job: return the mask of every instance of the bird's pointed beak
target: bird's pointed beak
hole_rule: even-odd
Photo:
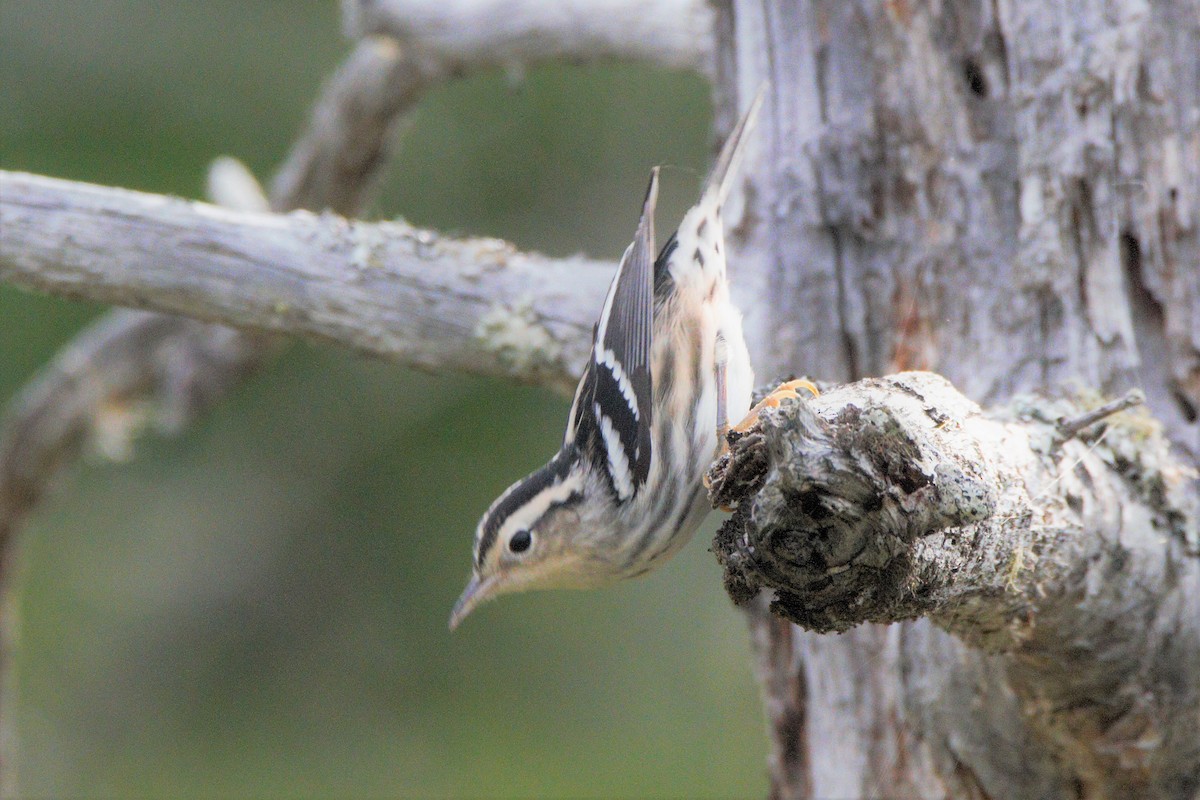
[[[477,573],[472,575],[471,579],[453,607],[449,621],[449,630],[454,631],[465,618],[479,605],[492,598],[497,581],[494,576],[482,580]]]

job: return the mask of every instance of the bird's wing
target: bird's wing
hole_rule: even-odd
[[[606,297],[595,331],[591,357],[576,393],[568,423],[564,447],[573,443],[592,452],[608,475],[617,496],[623,499],[633,496],[649,476],[651,453],[652,387],[650,360],[653,319],[653,278],[655,241],[653,217],[657,198],[658,168],[652,174],[633,242],[627,247]]]

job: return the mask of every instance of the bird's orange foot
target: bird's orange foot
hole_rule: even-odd
[[[744,433],[756,423],[760,414],[764,409],[778,407],[784,399],[802,399],[798,391],[802,389],[810,393],[811,397],[817,397],[820,393],[816,386],[808,380],[798,379],[785,382],[779,386],[760,402],[754,406],[742,421],[731,429],[737,433]]]
[[[793,398],[800,400],[801,396],[797,390],[804,389],[814,397],[819,396],[820,392],[814,384],[807,380],[799,379],[784,382],[752,408],[742,421],[731,429],[727,423],[718,427],[719,450],[716,461],[726,456],[730,451],[728,435],[732,432],[740,435],[748,431],[756,422],[763,409],[778,407],[784,399]],[[711,490],[710,472],[706,472],[702,479],[705,490]],[[722,504],[717,508],[726,512],[732,512],[733,508]]]

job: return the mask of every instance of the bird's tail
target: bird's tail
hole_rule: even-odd
[[[722,206],[732,186],[731,178],[736,172],[744,152],[744,146],[748,138],[748,134],[753,128],[767,90],[765,82],[757,91],[747,111],[732,131],[724,144],[707,181],[704,193],[706,194],[714,189],[718,191],[718,202]]]

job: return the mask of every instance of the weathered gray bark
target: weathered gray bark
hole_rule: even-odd
[[[1114,394],[1141,385],[1174,444],[1194,462],[1197,452],[1200,252],[1200,4],[1193,0],[1053,4],[1026,0],[950,3],[878,0],[752,3],[735,0],[719,7],[716,73],[722,121],[765,80],[771,81],[758,152],[748,159],[742,214],[730,216],[737,294],[748,312],[748,338],[760,375],[799,371],[837,381],[917,367],[946,374],[968,397],[992,404],[1025,390],[1083,387]],[[749,613],[774,737],[773,794],[782,797],[1194,797],[1200,789],[1198,757],[1178,736],[1196,736],[1200,597],[1178,590],[1179,571],[1156,583],[1155,570],[1179,553],[1133,516],[1102,569],[1085,548],[1076,567],[1096,600],[1031,618],[1034,636],[1020,651],[989,654],[926,620],[859,627],[836,637],[782,625],[759,605]],[[1141,633],[1109,624],[1117,610],[1138,618]],[[1156,602],[1130,606],[1149,586]],[[1120,677],[1105,659],[1119,651]]]

